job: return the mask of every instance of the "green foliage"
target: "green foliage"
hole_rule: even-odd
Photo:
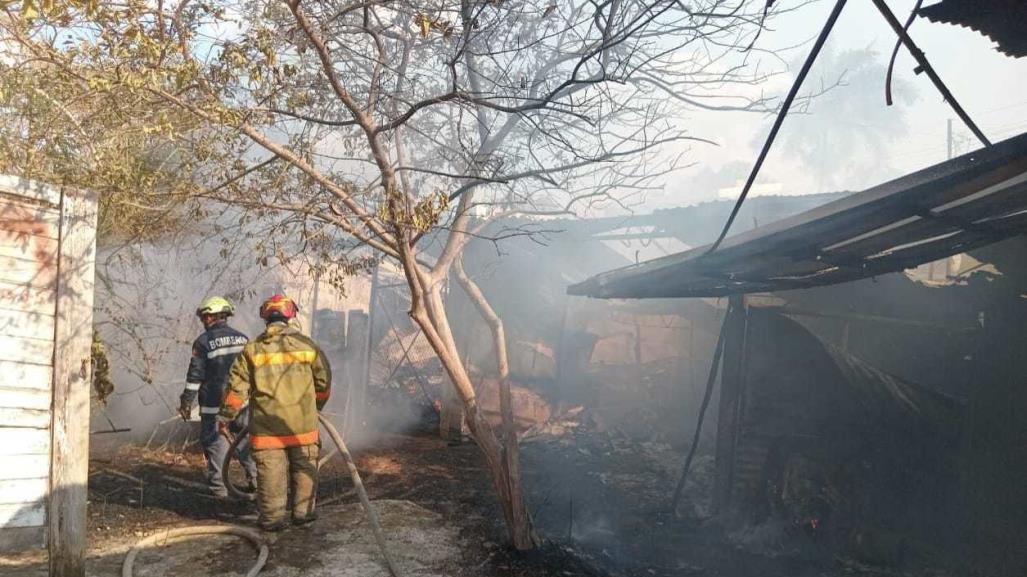
[[[387,200],[378,208],[377,216],[384,221],[395,223],[419,232],[425,232],[438,225],[443,215],[449,207],[449,197],[444,191],[433,191],[423,196],[408,209],[404,206],[405,194],[394,191],[387,195]]]
[[[181,228],[182,221],[172,208],[176,189],[179,152],[176,136],[182,126],[195,123],[189,115],[166,106],[158,107],[143,99],[129,87],[91,73],[88,67],[77,63],[87,55],[86,50],[69,48],[56,64],[31,55],[4,36],[0,36],[4,48],[0,60],[0,172],[53,183],[94,190],[100,193],[99,233],[102,239],[153,237]],[[14,36],[30,34],[30,25],[0,21]]]
[[[467,16],[457,0],[417,1],[398,7],[385,2],[361,6],[330,0],[293,5],[277,0],[153,2],[146,0],[6,0],[0,24],[0,170],[98,190],[103,194],[103,235],[132,238],[164,235],[210,215],[211,204],[242,208],[240,227],[271,219],[331,226],[395,257],[399,242],[414,242],[471,214],[450,206],[449,195],[460,189],[465,210],[473,196],[506,214],[598,206],[650,190],[677,160],[648,161],[650,148],[690,138],[667,119],[674,100],[652,95],[653,78],[665,73],[679,87],[692,72],[706,85],[716,86],[706,63],[669,57],[675,43],[738,42],[737,27],[751,21],[746,10],[705,21],[680,12],[658,20],[645,2],[555,4],[549,1],[485,2]],[[743,75],[728,71],[723,82],[738,83]]]
[[[99,402],[105,404],[110,395],[115,391],[115,384],[112,378],[110,363],[106,348],[98,332],[94,329],[92,337],[91,351],[92,385],[93,391],[96,397]]]
[[[310,204],[309,197],[324,197],[324,192],[294,170],[248,170],[250,143],[236,129],[243,121],[259,125],[263,119],[250,110],[254,100],[281,101],[299,105],[312,100],[309,91],[284,91],[281,84],[299,73],[295,64],[280,61],[271,26],[259,25],[217,44],[197,45],[203,29],[224,20],[224,7],[209,3],[191,3],[180,13],[158,13],[155,5],[134,0],[122,4],[50,0],[40,5],[28,1],[3,4],[15,17],[5,19],[0,11],[0,172],[98,191],[101,195],[99,231],[102,240],[145,240],[179,232],[205,217],[207,200],[245,207],[247,220],[267,218],[300,202],[306,202],[312,214],[325,208]],[[303,133],[290,135],[291,149],[311,164],[313,142]],[[202,59],[196,54],[204,48],[210,56]]]

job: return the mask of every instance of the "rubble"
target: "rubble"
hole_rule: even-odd
[[[511,398],[513,409],[515,425],[520,432],[550,421],[552,410],[549,404],[541,395],[522,384],[515,382],[510,382]],[[498,380],[493,377],[486,377],[481,379],[478,389],[478,403],[485,415],[494,426],[498,426],[501,422]]]
[[[579,405],[553,416],[546,422],[536,424],[524,431],[521,438],[523,442],[529,442],[533,440],[541,440],[547,437],[560,437],[581,426],[580,416],[584,410],[583,406]]]

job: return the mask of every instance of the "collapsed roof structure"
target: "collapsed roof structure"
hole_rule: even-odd
[[[895,272],[984,246],[1027,231],[1027,133],[987,148],[966,154],[784,219],[728,238],[715,252],[703,247],[600,274],[568,288],[569,295],[612,298],[710,297],[823,286]]]
[[[568,294],[605,299],[613,298],[634,299],[731,296],[730,303],[707,385],[707,399],[717,378],[721,345],[723,353],[716,427],[714,508],[721,513],[750,502],[768,480],[757,473],[770,467],[777,443],[803,434],[766,428],[767,422],[801,422],[787,417],[797,410],[808,418],[837,419],[834,410],[815,410],[804,401],[810,394],[785,395],[781,387],[810,380],[818,382],[809,391],[819,391],[835,378],[850,384],[845,402],[829,403],[825,407],[857,405],[877,399],[871,412],[899,425],[921,420],[930,428],[957,429],[959,405],[916,383],[906,382],[839,348],[822,346],[832,360],[830,371],[816,370],[810,359],[822,358],[822,352],[780,363],[802,340],[782,328],[783,316],[760,314],[761,306],[748,307],[743,295],[828,286],[897,272],[987,246],[1027,232],[1027,133],[984,148],[731,237],[716,245],[709,245],[596,275],[567,289]],[[814,419],[812,436],[825,443],[834,437]],[[754,370],[759,358],[772,359],[769,371]],[[938,456],[947,450],[942,442],[924,451]],[[952,476],[937,470],[930,475]],[[909,444],[916,435],[903,437]],[[771,401],[760,406],[760,397]],[[766,338],[754,338],[762,330]],[[843,321],[846,334],[850,320]]]

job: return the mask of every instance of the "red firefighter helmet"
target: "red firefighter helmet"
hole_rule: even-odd
[[[269,298],[261,305],[260,312],[260,317],[267,322],[278,321],[287,321],[292,319],[296,316],[299,309],[295,302],[291,299],[281,294],[276,294]]]

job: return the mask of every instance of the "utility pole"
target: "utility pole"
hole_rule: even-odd
[[[953,126],[953,118],[947,118],[947,159],[951,160],[954,155]],[[950,257],[945,259],[945,279],[951,278],[952,273],[952,257]],[[934,280],[934,262],[932,262],[929,267],[928,277],[930,280]]]
[[[953,119],[948,117],[947,122],[947,159],[953,159]]]

